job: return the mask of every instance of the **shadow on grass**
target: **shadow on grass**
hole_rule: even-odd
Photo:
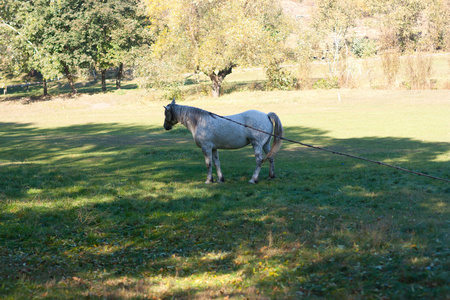
[[[49,83],[48,90],[48,96],[43,96],[43,85],[32,85],[27,88],[19,86],[9,88],[7,95],[0,94],[0,101],[24,101],[27,103],[41,101],[46,101],[50,99],[54,96],[63,97],[73,97],[71,89],[68,83],[62,82]],[[95,94],[102,93],[101,81],[91,81],[89,82],[76,82],[75,84],[78,94]],[[123,80],[121,87],[122,90],[130,90],[138,88],[137,84],[131,82],[127,80]],[[109,80],[106,82],[107,92],[116,92],[116,83]]]
[[[254,80],[252,81],[228,82],[225,83],[223,89],[223,94],[230,94],[234,92],[247,91],[266,91],[265,86],[265,80]]]
[[[450,190],[446,184],[292,145],[286,145],[277,156],[278,178],[272,181],[264,179],[256,186],[246,184],[255,168],[252,149],[221,151],[221,162],[227,182],[222,185],[203,185],[206,174],[202,155],[187,130],[179,129],[167,132],[160,128],[114,124],[89,124],[42,130],[30,124],[0,123],[0,296],[8,297],[37,295],[53,297],[135,297],[238,297],[257,293],[262,297],[334,296],[339,297],[444,297],[447,293],[446,278],[448,217],[446,207]],[[449,150],[449,143],[429,143],[403,138],[369,138],[336,140],[316,128],[286,128],[285,135],[290,138],[378,160],[386,160],[416,170],[449,179],[449,163],[438,158]],[[173,287],[161,290],[163,279]],[[211,283],[195,285],[197,278]]]

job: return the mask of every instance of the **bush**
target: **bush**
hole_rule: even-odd
[[[367,38],[354,38],[351,43],[350,45],[350,49],[353,54],[358,58],[365,58],[369,57],[374,56],[377,52],[376,42]]]
[[[316,89],[337,89],[341,86],[339,86],[339,81],[338,77],[333,77],[331,78],[322,78],[318,80],[313,84],[313,88]]]
[[[273,62],[266,68],[266,72],[267,80],[265,86],[266,90],[292,90],[298,88],[298,80],[291,73],[287,71],[282,69],[277,62]]]
[[[166,100],[171,100],[175,99],[177,101],[183,100],[183,94],[179,84],[175,83],[164,86],[163,88],[165,92],[163,98],[168,99]]]

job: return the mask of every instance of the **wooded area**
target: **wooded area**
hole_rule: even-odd
[[[409,55],[412,77],[407,84],[412,88],[430,88],[431,60],[428,54],[450,51],[450,3],[443,0],[338,0],[301,0],[293,1],[249,0],[207,1],[177,0],[164,1],[160,0],[35,0],[31,1],[1,0],[0,5],[0,80],[34,70],[41,74],[46,95],[46,81],[63,75],[67,78],[73,93],[77,93],[74,83],[74,76],[87,70],[97,70],[102,76],[102,89],[106,91],[105,72],[111,68],[117,68],[117,88],[119,88],[124,64],[133,69],[136,76],[145,78],[141,86],[162,88],[182,84],[187,74],[204,74],[211,80],[213,97],[220,96],[223,79],[237,67],[261,67],[265,69],[268,81],[266,89],[296,89],[309,88],[313,85],[327,87],[351,87],[354,79],[352,59],[381,58],[387,87],[395,87],[401,56]],[[329,73],[318,81],[311,78],[311,64],[316,59],[327,63]],[[286,64],[296,65],[296,73],[282,68]]]

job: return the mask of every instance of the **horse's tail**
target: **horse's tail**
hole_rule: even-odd
[[[283,127],[279,118],[275,113],[271,112],[268,115],[268,116],[274,127],[273,132],[274,137],[271,149],[267,154],[263,161],[265,161],[270,158],[274,157],[281,147],[282,141],[282,137],[284,136],[284,132]]]

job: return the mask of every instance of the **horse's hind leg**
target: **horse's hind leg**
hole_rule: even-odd
[[[215,167],[217,172],[218,178],[218,182],[222,183],[225,181],[220,166],[220,162],[218,153],[217,149],[213,150],[212,151],[212,156]]]
[[[269,174],[269,178],[275,178],[275,167],[274,158],[272,157],[270,158],[269,159],[270,165]],[[270,150],[270,139],[264,146],[264,152],[267,154]]]
[[[262,164],[264,158],[263,153],[262,147],[261,146],[257,144],[253,144],[254,154],[255,152],[256,164],[256,168],[253,175],[251,180],[248,182],[254,184],[258,182],[258,179]]]
[[[207,179],[205,183],[207,183],[208,184],[213,182],[212,169],[212,150],[210,149],[202,148],[203,153],[205,158],[205,161],[207,169]]]

